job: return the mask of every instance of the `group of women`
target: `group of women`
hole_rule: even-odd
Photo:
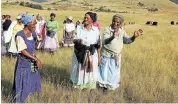
[[[73,84],[73,88],[85,89],[83,88],[94,89],[98,86],[102,88],[110,90],[114,90],[120,86],[120,81],[121,59],[121,52],[123,48],[123,44],[129,44],[135,41],[135,37],[136,38],[143,34],[143,32],[141,29],[134,31],[133,37],[128,37],[127,33],[124,30],[122,26],[124,20],[123,16],[117,14],[113,16],[110,26],[106,27],[103,34],[101,38],[99,24],[95,22],[97,22],[97,17],[96,13],[91,12],[87,12],[84,16],[83,24],[76,26],[72,23],[73,17],[69,16],[64,26],[63,42],[65,46],[74,46],[74,50],[72,58],[72,65],[70,71],[70,78]],[[15,38],[17,49],[19,53],[18,58],[15,69],[14,82],[14,90],[16,93],[16,102],[25,102],[28,95],[34,92],[40,92],[41,89],[39,69],[41,69],[42,65],[39,59],[35,55],[35,44],[37,40],[39,34],[36,30],[36,25],[38,24],[31,15],[26,14],[21,16],[21,22],[24,26],[23,29],[17,32]],[[55,19],[56,14],[52,13],[50,14],[51,19],[46,22],[46,26],[47,30],[45,38],[43,43],[45,48],[52,52],[59,46],[56,43],[55,37],[58,29],[58,23]]]
[[[57,34],[58,27],[58,23],[55,19],[56,15],[53,13],[50,14],[50,18],[47,22],[41,15],[37,14],[35,18],[34,16],[33,18],[35,22],[35,32],[37,37],[35,45],[35,49],[45,50],[50,52],[51,53],[52,53],[59,47],[58,42],[58,38],[56,34]],[[2,34],[1,36],[3,40],[3,45],[1,41],[1,46],[4,47],[2,51],[1,50],[1,54],[5,55],[16,56],[17,56],[19,52],[16,45],[16,41],[15,39],[17,32],[23,29],[24,28],[24,24],[22,22],[22,16],[25,14],[19,14],[16,18],[16,20],[10,23],[9,22],[9,27],[5,30],[6,29],[2,28]],[[2,27],[4,27],[5,21],[2,25]],[[8,19],[4,20],[7,21],[7,20]],[[1,21],[3,22],[2,19]],[[6,54],[7,53],[9,54]]]

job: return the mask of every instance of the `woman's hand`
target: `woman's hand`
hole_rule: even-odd
[[[134,31],[134,35],[136,38],[142,35],[143,35],[143,30],[141,29]]]
[[[38,69],[42,69],[42,65],[39,59],[38,58],[36,62]]]

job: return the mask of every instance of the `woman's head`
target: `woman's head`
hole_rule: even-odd
[[[76,25],[80,25],[81,21],[79,19],[76,23]]]
[[[38,14],[37,13],[36,19],[37,21],[41,21],[42,19],[42,17]]]
[[[35,28],[36,22],[33,17],[33,16],[26,14],[24,15],[23,15],[21,19],[22,19],[22,23],[24,24],[25,28],[26,28],[30,31],[33,32],[31,31],[35,31]]]
[[[118,14],[117,14],[113,16],[112,21],[112,26],[113,28],[117,28],[122,27],[122,25],[124,21],[124,17]]]
[[[10,15],[6,15],[6,20],[10,20],[11,16]]]
[[[21,21],[22,16],[20,15],[19,14],[16,18],[16,19],[18,23],[22,23],[22,19]]]
[[[91,12],[87,12],[85,15],[84,20],[84,26],[91,24],[93,24],[94,20],[94,18],[95,14]]]
[[[70,16],[68,17],[67,18],[67,23],[72,23],[73,22],[73,18],[74,17]]]
[[[2,19],[3,21],[6,17],[6,15],[2,15]]]
[[[55,13],[51,13],[50,16],[51,20],[53,21],[55,19],[56,15]]]

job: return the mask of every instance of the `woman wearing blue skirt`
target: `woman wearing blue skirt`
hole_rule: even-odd
[[[110,90],[114,90],[120,86],[120,78],[121,60],[121,53],[123,46],[123,44],[129,44],[133,42],[134,42],[135,38],[141,35],[143,31],[140,29],[134,32],[134,34],[132,37],[128,37],[126,33],[122,27],[124,20],[123,16],[117,14],[113,16],[112,23],[109,27],[105,28],[103,36],[103,46],[101,50],[101,63],[99,71],[99,76],[98,83],[99,81],[99,86],[104,88],[105,89]]]
[[[23,15],[22,17],[22,21],[24,25],[24,29],[18,32],[16,36],[16,40],[17,48],[19,52],[18,58],[16,64],[14,78],[14,83],[13,88],[15,92],[15,98],[17,103],[24,103],[27,97],[32,93],[36,92],[40,92],[41,89],[40,76],[38,69],[42,69],[42,65],[38,58],[35,55],[35,43],[36,39],[35,26],[36,22],[35,24],[33,17],[29,15]]]

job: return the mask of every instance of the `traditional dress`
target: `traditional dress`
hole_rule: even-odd
[[[42,38],[41,29],[42,31],[41,27],[42,29],[42,21],[40,21],[36,20],[36,30],[37,36],[36,49],[40,49],[41,48]]]
[[[24,28],[24,25],[22,24],[20,25],[16,22],[18,21],[13,21],[8,30],[6,35],[5,36],[5,43],[9,43],[8,52],[12,54],[13,55],[17,55],[18,51],[17,50],[15,38],[17,32],[18,32]]]
[[[73,46],[74,44],[73,43],[73,39],[75,35],[75,25],[72,23],[68,23],[64,24],[63,38],[63,42],[64,46]]]
[[[118,37],[114,38],[110,43],[106,44],[105,43],[106,40],[112,36],[114,31],[111,27],[107,27],[104,31],[103,38],[103,46],[101,50],[101,63],[99,71],[99,76],[98,80],[100,88],[101,87],[108,88],[109,90],[113,90],[119,87],[120,85],[120,79],[121,61],[121,52],[123,47],[123,43],[125,44],[129,44],[133,42],[135,38],[129,37],[127,35],[123,28],[119,28],[118,35]]]
[[[16,95],[15,98],[17,103],[24,103],[27,97],[32,93],[36,92],[40,92],[41,88],[40,79],[40,74],[36,65],[34,61],[33,61],[27,57],[20,53],[19,54],[18,59],[16,63],[14,79],[14,83],[13,87],[15,91]],[[34,55],[35,50],[35,46],[36,34],[34,31],[31,36],[32,37],[27,38],[23,30],[19,32],[18,31],[16,39],[17,43],[17,47],[19,52],[26,49],[31,55]]]
[[[74,88],[79,88],[83,89],[84,88],[88,88],[92,89],[96,88],[96,84],[98,71],[98,55],[97,50],[95,47],[92,51],[93,51],[93,55],[91,51],[91,55],[92,60],[91,63],[93,64],[93,68],[89,70],[88,69],[88,64],[85,66],[82,65],[81,60],[83,60],[85,61],[84,57],[86,56],[77,58],[77,56],[79,56],[82,54],[79,52],[86,52],[85,48],[88,47],[92,48],[91,47],[91,45],[98,44],[99,42],[99,32],[97,28],[93,26],[92,26],[91,30],[86,30],[83,25],[77,28],[77,34],[75,38],[76,39],[82,39],[83,41],[82,47],[86,47],[80,50],[76,51],[76,43],[75,46],[74,53],[72,59],[72,66],[70,72],[70,78],[73,83]],[[76,54],[77,53],[79,54]]]
[[[58,40],[57,32],[58,28],[58,22],[57,21],[53,21],[49,20],[50,21],[47,21],[46,25],[46,29],[49,29],[53,31],[54,32],[48,33],[47,31],[46,36],[44,42],[44,49],[46,49],[50,51],[55,51],[55,49],[57,49],[59,47]]]

